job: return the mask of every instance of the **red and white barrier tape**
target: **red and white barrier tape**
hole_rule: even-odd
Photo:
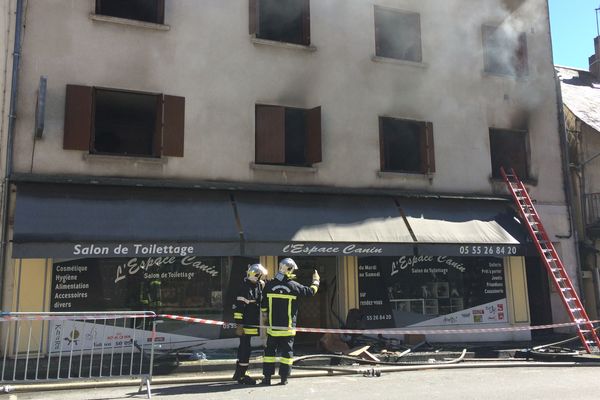
[[[525,331],[572,326],[577,325],[576,321],[575,322],[564,323],[532,326],[514,326],[506,327],[484,328],[454,329],[409,329],[403,328],[381,329],[367,329],[363,330],[347,329],[336,329],[308,328],[298,327],[294,329],[298,332],[327,333],[334,333],[357,334],[369,335],[378,334],[398,335],[409,334],[451,334],[474,333],[504,332],[513,331]],[[158,317],[187,322],[211,325],[236,325],[235,323],[174,315],[165,314]],[[287,330],[289,327],[271,327],[275,329]],[[600,320],[596,320],[589,323],[598,324]],[[267,328],[267,326],[252,326],[252,327]]]
[[[39,321],[62,320],[105,320],[128,319],[144,319],[142,318],[152,319],[156,317],[155,315],[141,314],[97,314],[95,315],[32,315],[28,316],[10,315],[4,315],[0,316],[0,321]]]

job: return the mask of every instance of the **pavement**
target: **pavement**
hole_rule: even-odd
[[[415,350],[398,358],[400,351],[384,351],[376,353],[383,362],[401,362],[403,365],[357,365],[345,360],[340,365],[323,358],[302,360],[300,367],[295,364],[292,378],[312,378],[341,375],[352,376],[376,376],[378,372],[414,371],[436,369],[498,368],[535,365],[570,366],[583,364],[600,366],[600,355],[582,355],[574,356],[560,351],[535,354],[527,353],[524,349],[533,348],[532,343],[501,343],[444,345],[438,348],[422,342]],[[235,367],[235,358],[190,360],[189,358],[197,358],[198,354],[181,354],[176,357],[158,357],[155,361],[155,368],[151,386],[159,385],[217,383],[230,383]],[[0,386],[0,392],[29,392],[71,389],[102,388],[140,385],[140,377],[110,378],[79,380],[75,379],[45,382]],[[258,380],[262,379],[262,352],[258,350],[253,352],[248,375]],[[463,355],[462,346],[468,349]],[[453,363],[462,356],[461,362]],[[279,379],[275,375],[274,382]]]

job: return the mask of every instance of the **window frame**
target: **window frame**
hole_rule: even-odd
[[[387,116],[379,116],[378,120],[379,124],[380,167],[380,172],[385,173],[419,174],[428,175],[435,173],[435,150],[433,124],[432,122],[415,120],[411,119]],[[400,170],[388,168],[390,161],[387,156],[386,145],[386,132],[384,132],[384,120],[398,121],[416,124],[420,127],[420,141],[418,150],[420,154],[420,165],[419,170]]]
[[[156,24],[160,25],[164,25],[165,21],[165,0],[153,0],[156,5],[156,21],[147,21],[142,19],[134,18],[130,18],[115,16],[107,14],[100,12],[102,7],[102,2],[106,0],[95,0],[94,9],[94,14],[98,15],[115,18],[119,18],[124,20],[137,21],[144,23]]]
[[[508,129],[491,127],[487,130],[489,131],[488,139],[489,137],[491,172],[491,178],[495,180],[502,179],[499,167],[501,166],[506,169],[513,168],[521,180],[526,181],[532,181],[530,169],[531,165],[531,155],[530,148],[529,131],[514,129]],[[495,162],[496,157],[493,155],[497,153],[505,156],[506,152],[499,150],[494,150],[494,141],[491,136],[502,137],[499,135],[521,135],[522,146],[523,152],[521,156],[524,166],[502,165],[505,157],[500,157],[500,162]],[[513,148],[512,143],[505,144],[503,145]],[[500,164],[496,169],[495,164]]]
[[[307,47],[311,46],[311,29],[310,6],[310,0],[296,0],[303,2],[302,7],[302,32],[300,32],[301,39],[300,42],[293,42],[261,37],[260,28],[260,0],[249,0],[249,34],[258,39],[278,43],[284,43],[292,45],[303,46]]]
[[[418,64],[423,63],[423,47],[422,38],[421,13],[391,8],[389,7],[374,5],[374,16],[375,48],[375,57],[393,60],[395,60],[416,63]],[[418,47],[416,50],[416,55],[414,58],[408,57],[400,57],[387,53],[382,55],[382,43],[383,35],[381,31],[382,30],[378,23],[379,18],[381,18],[381,14],[385,14],[397,16],[412,17],[416,17],[416,23],[418,42]]]
[[[309,168],[322,161],[322,141],[321,110],[320,106],[308,109],[296,107],[289,107],[278,105],[261,104],[257,103],[255,107],[255,165],[270,165]],[[304,164],[290,163],[286,158],[286,110],[300,110],[304,112],[305,123],[304,150]]]
[[[509,71],[499,70],[494,65],[502,65],[502,63],[497,63],[497,58],[494,58],[493,53],[489,50],[488,42],[498,33],[502,34],[502,38],[506,38],[506,34],[502,29],[502,25],[497,25],[483,24],[481,28],[484,72],[488,74],[521,78],[529,75],[529,66],[527,42],[527,34],[524,32],[520,32],[516,40],[512,44],[516,46],[511,58],[511,64],[503,67]]]
[[[112,88],[68,84],[66,88],[64,124],[63,149],[85,151],[91,154],[95,154],[119,157],[152,158],[159,158],[167,156],[174,157],[183,157],[184,153],[185,125],[185,97],[155,93]],[[156,113],[155,130],[153,136],[153,151],[151,155],[143,155],[119,153],[96,153],[94,149],[96,108],[95,99],[97,90],[156,96]]]

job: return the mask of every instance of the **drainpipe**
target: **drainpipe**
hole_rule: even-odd
[[[23,15],[23,0],[16,0],[16,7],[15,29],[14,40],[12,72],[9,115],[6,151],[5,173],[3,177],[1,234],[0,255],[1,280],[0,281],[0,307],[2,304],[7,261],[6,257],[8,244],[8,218],[10,194],[10,179],[12,172],[13,147],[18,95],[18,83],[21,54],[21,38]]]

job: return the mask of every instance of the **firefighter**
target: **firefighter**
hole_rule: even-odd
[[[260,264],[253,264],[248,266],[247,272],[233,307],[234,319],[237,323],[236,332],[240,339],[237,355],[236,369],[232,379],[241,384],[252,385],[256,384],[256,380],[245,374],[248,368],[251,349],[251,337],[259,335],[259,327],[261,318],[260,314],[262,292],[268,272],[265,267]]]
[[[319,273],[315,270],[312,277],[312,282],[311,286],[305,286],[295,281],[294,271],[298,269],[296,263],[290,258],[285,258],[279,262],[279,269],[274,279],[266,284],[263,295],[262,308],[263,312],[267,313],[267,342],[264,354],[263,365],[264,378],[261,384],[266,385],[271,385],[271,378],[275,371],[276,353],[280,354],[280,360],[279,373],[282,385],[287,384],[293,360],[293,347],[295,335],[295,330],[298,310],[297,297],[302,296],[308,297],[313,296],[317,293],[320,282]]]

